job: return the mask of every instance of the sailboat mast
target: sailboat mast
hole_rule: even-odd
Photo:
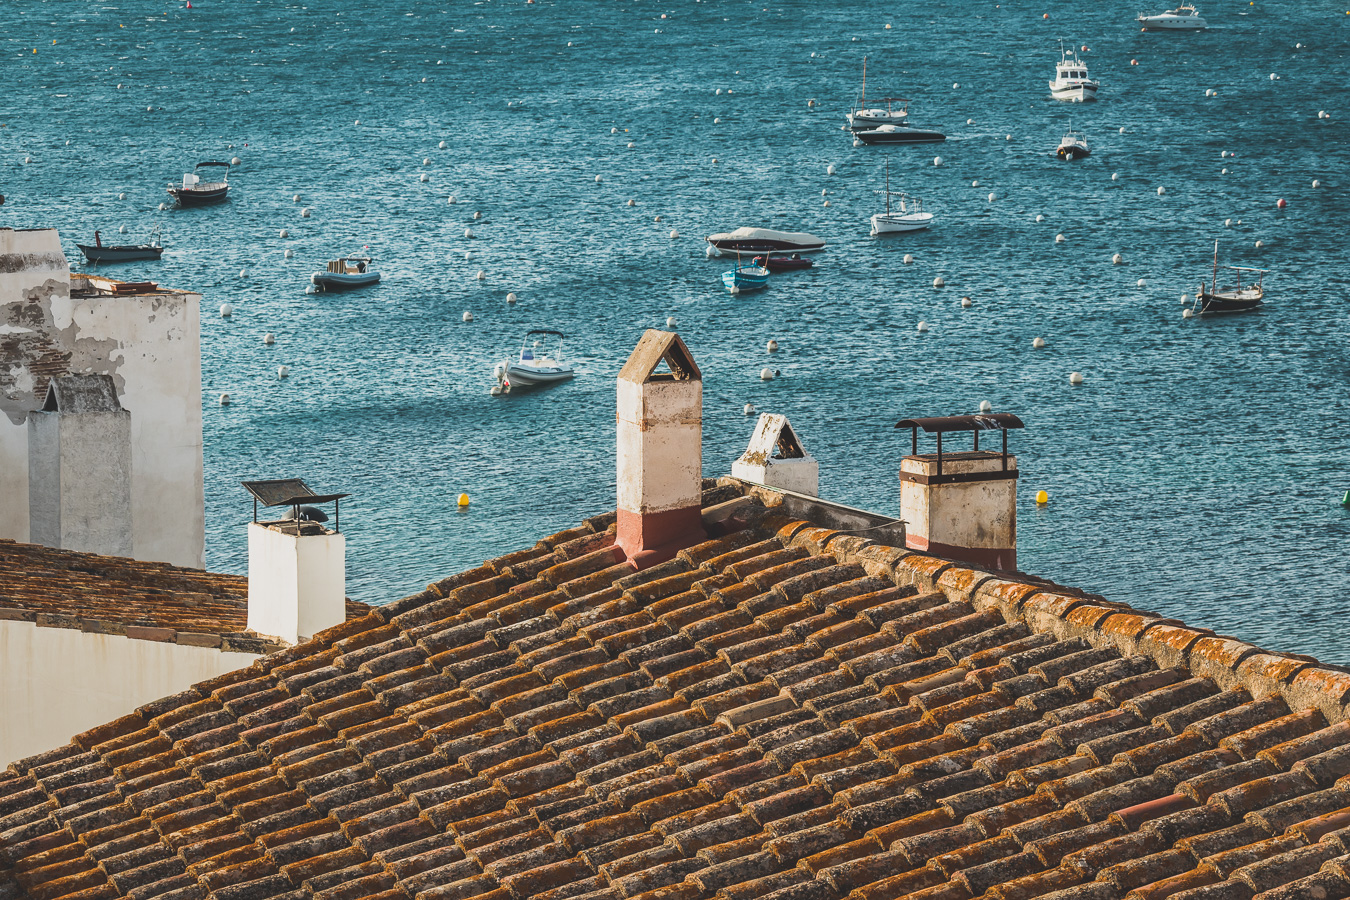
[[[865,108],[866,104],[865,102],[866,78],[867,56],[864,57],[863,76],[862,96],[860,104],[860,108]]]
[[[1213,269],[1211,281],[1211,293],[1217,290],[1217,262],[1218,240],[1215,240]]]
[[[890,203],[889,199],[890,195],[889,186],[889,157],[887,157],[885,161],[885,185],[886,207],[886,213],[888,217],[890,214]]]

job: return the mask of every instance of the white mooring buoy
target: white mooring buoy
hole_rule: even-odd
[[[940,156],[933,158],[933,166],[939,166],[943,165],[943,160]]]
[[[768,368],[762,368],[760,374],[761,381],[770,381],[774,379],[775,375],[775,371]]]
[[[1123,256],[1119,253],[1115,253],[1112,258],[1112,265],[1119,265],[1123,264]]]
[[[1044,218],[1043,214],[1037,214],[1034,220],[1038,223],[1044,222]]]
[[[766,345],[766,352],[773,353],[777,352],[779,348],[778,342],[771,338]]]
[[[290,248],[286,248],[283,254],[284,258],[289,259],[293,258],[294,254],[293,250]]]
[[[482,219],[482,215],[481,211],[475,211],[472,217],[476,221]]]
[[[437,148],[442,150],[447,149],[447,142],[443,141],[440,141]]]
[[[904,264],[908,265],[914,263],[914,256],[908,253],[903,256],[902,260]]]
[[[992,412],[992,404],[987,400],[982,400],[979,405],[979,413],[987,413]]]
[[[964,308],[970,308],[972,305],[972,301],[970,297],[966,296],[961,298],[960,305]]]
[[[1085,377],[1079,372],[1072,372],[1069,377],[1070,383],[1074,385],[1079,385],[1083,383]]]
[[[518,295],[514,292],[509,292],[506,297],[506,302],[509,304],[515,304],[518,300]]]
[[[1033,348],[1040,349],[1045,347],[1046,341],[1041,337],[1034,337],[1032,343]]]
[[[279,379],[283,379],[289,376],[290,370],[288,366],[283,365],[278,367],[277,374]]]
[[[1189,294],[1183,293],[1180,297],[1180,303],[1183,305],[1187,304],[1191,302],[1191,298]]]
[[[743,406],[743,415],[748,416],[753,415],[755,408],[752,404],[748,403]]]
[[[471,228],[466,228],[463,236],[467,239],[471,239],[474,238],[474,234]]]
[[[263,343],[266,345],[271,346],[275,344],[275,338],[274,334],[269,332],[264,335],[263,339]]]
[[[232,401],[231,395],[228,393],[221,393],[219,396],[219,405],[224,406],[230,405]]]
[[[926,333],[929,329],[928,323],[924,321],[920,321],[917,323],[916,330],[920,333]]]
[[[1188,319],[1193,317],[1193,309],[1187,308],[1183,310],[1182,315],[1183,319]]]
[[[671,329],[675,329],[678,325],[678,321],[676,317],[671,316],[666,318],[666,326]]]
[[[1162,196],[1166,194],[1166,188],[1160,185],[1157,189],[1157,195]]]
[[[219,311],[222,318],[228,318],[232,316],[234,309],[232,305],[229,302],[222,304]]]
[[[669,234],[669,239],[677,239],[679,236],[679,232],[676,230],[672,230]]]
[[[827,175],[834,175],[836,172],[835,166],[831,164],[832,165],[828,165],[826,171]]]
[[[247,269],[241,269],[238,276],[241,279],[247,276]]]
[[[478,270],[475,277],[479,281],[483,281],[487,278],[485,270]]]
[[[1055,243],[1064,243],[1066,239],[1064,233],[1057,233],[1054,239]]]
[[[945,286],[945,279],[941,276],[936,276],[933,281],[933,288],[940,288]]]
[[[289,233],[287,229],[281,229],[279,232],[279,238],[283,239],[287,239],[289,237]]]
[[[1137,279],[1136,286],[1143,289],[1146,285],[1145,279]]]
[[[465,311],[462,315],[462,321],[466,323],[471,322],[475,319],[473,315],[470,311]]]
[[[306,207],[301,209],[301,218],[311,218],[311,209],[308,207]]]
[[[449,195],[448,199],[447,204],[452,205],[456,203],[456,197],[453,195]]]

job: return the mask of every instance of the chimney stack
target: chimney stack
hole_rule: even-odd
[[[733,463],[731,473],[733,477],[779,490],[785,490],[813,497],[819,497],[818,476],[819,469],[817,460],[806,452],[786,417],[782,415],[765,413],[760,417],[755,431],[744,454]]]
[[[316,495],[299,479],[242,482],[254,498],[254,521],[248,525],[248,630],[294,644],[307,640],[317,633],[345,621],[345,538],[339,531],[338,502],[349,494]],[[259,502],[265,507],[289,507],[285,516],[276,520],[259,522],[257,516]],[[328,515],[311,504],[335,503],[334,528],[324,527]]]
[[[108,375],[67,375],[50,379],[43,408],[28,415],[28,452],[30,540],[50,547],[115,556],[132,556],[133,550],[131,503],[131,414],[121,407],[113,378]]]
[[[1024,427],[1018,417],[1003,412],[978,415],[907,419],[897,423],[896,428],[912,428],[912,453],[901,462],[901,517],[906,521],[906,545],[912,549],[994,570],[1016,571],[1016,512],[1017,458],[1007,452],[1007,431]],[[942,435],[953,432],[973,432],[973,450],[967,451],[944,450]],[[938,437],[936,454],[918,454],[917,436],[920,429]],[[1001,450],[980,450],[980,431],[1000,432]]]
[[[701,422],[702,400],[701,372],[680,337],[670,332],[647,330],[619,374],[617,388],[617,547],[639,570],[669,559],[681,550],[707,538],[701,522],[702,473],[701,468]],[[657,371],[664,361],[667,371]]]

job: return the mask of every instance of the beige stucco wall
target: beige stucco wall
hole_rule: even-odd
[[[1016,479],[996,480],[927,485],[904,481],[901,485],[901,517],[905,520],[908,534],[933,542],[960,547],[983,549],[1016,548]],[[944,458],[943,474],[999,473],[1003,465],[998,458],[964,459]],[[937,476],[937,464],[933,457],[910,457],[902,459],[901,472]],[[1016,457],[1009,456],[1008,469],[1017,469]]]
[[[257,657],[253,654],[135,639],[117,635],[86,633],[71,628],[39,627],[30,622],[0,621],[0,769],[19,759],[66,744],[72,736],[132,712],[140,705],[181,691],[198,682],[252,664]]]
[[[198,568],[204,567],[204,514],[200,350],[200,294],[176,291],[116,297],[71,298],[68,268],[55,230],[19,231],[0,229],[0,537],[24,541],[30,539],[26,414],[41,405],[46,377],[67,372],[112,375],[123,407],[131,414],[132,468],[132,556]]]

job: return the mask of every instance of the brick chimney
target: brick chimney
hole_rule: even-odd
[[[51,379],[42,409],[28,413],[29,516],[31,541],[51,547],[115,556],[129,556],[133,554],[131,415],[120,404],[113,378],[108,375],[65,375]]]
[[[1016,489],[1018,477],[1017,458],[1008,452],[1007,429],[1024,427],[1018,418],[1005,412],[980,415],[906,419],[895,427],[913,429],[912,453],[901,461],[901,515],[906,523],[906,545],[912,549],[994,570],[1016,571]],[[953,451],[949,443],[944,450],[943,435],[955,432],[973,432],[973,449]],[[918,431],[937,435],[936,454],[918,454]],[[1000,450],[979,449],[981,431],[997,431],[1001,437]]]
[[[670,332],[647,330],[619,374],[617,388],[617,549],[639,569],[668,560],[681,550],[707,538],[701,522],[701,424],[702,396],[701,373],[680,336]]]

